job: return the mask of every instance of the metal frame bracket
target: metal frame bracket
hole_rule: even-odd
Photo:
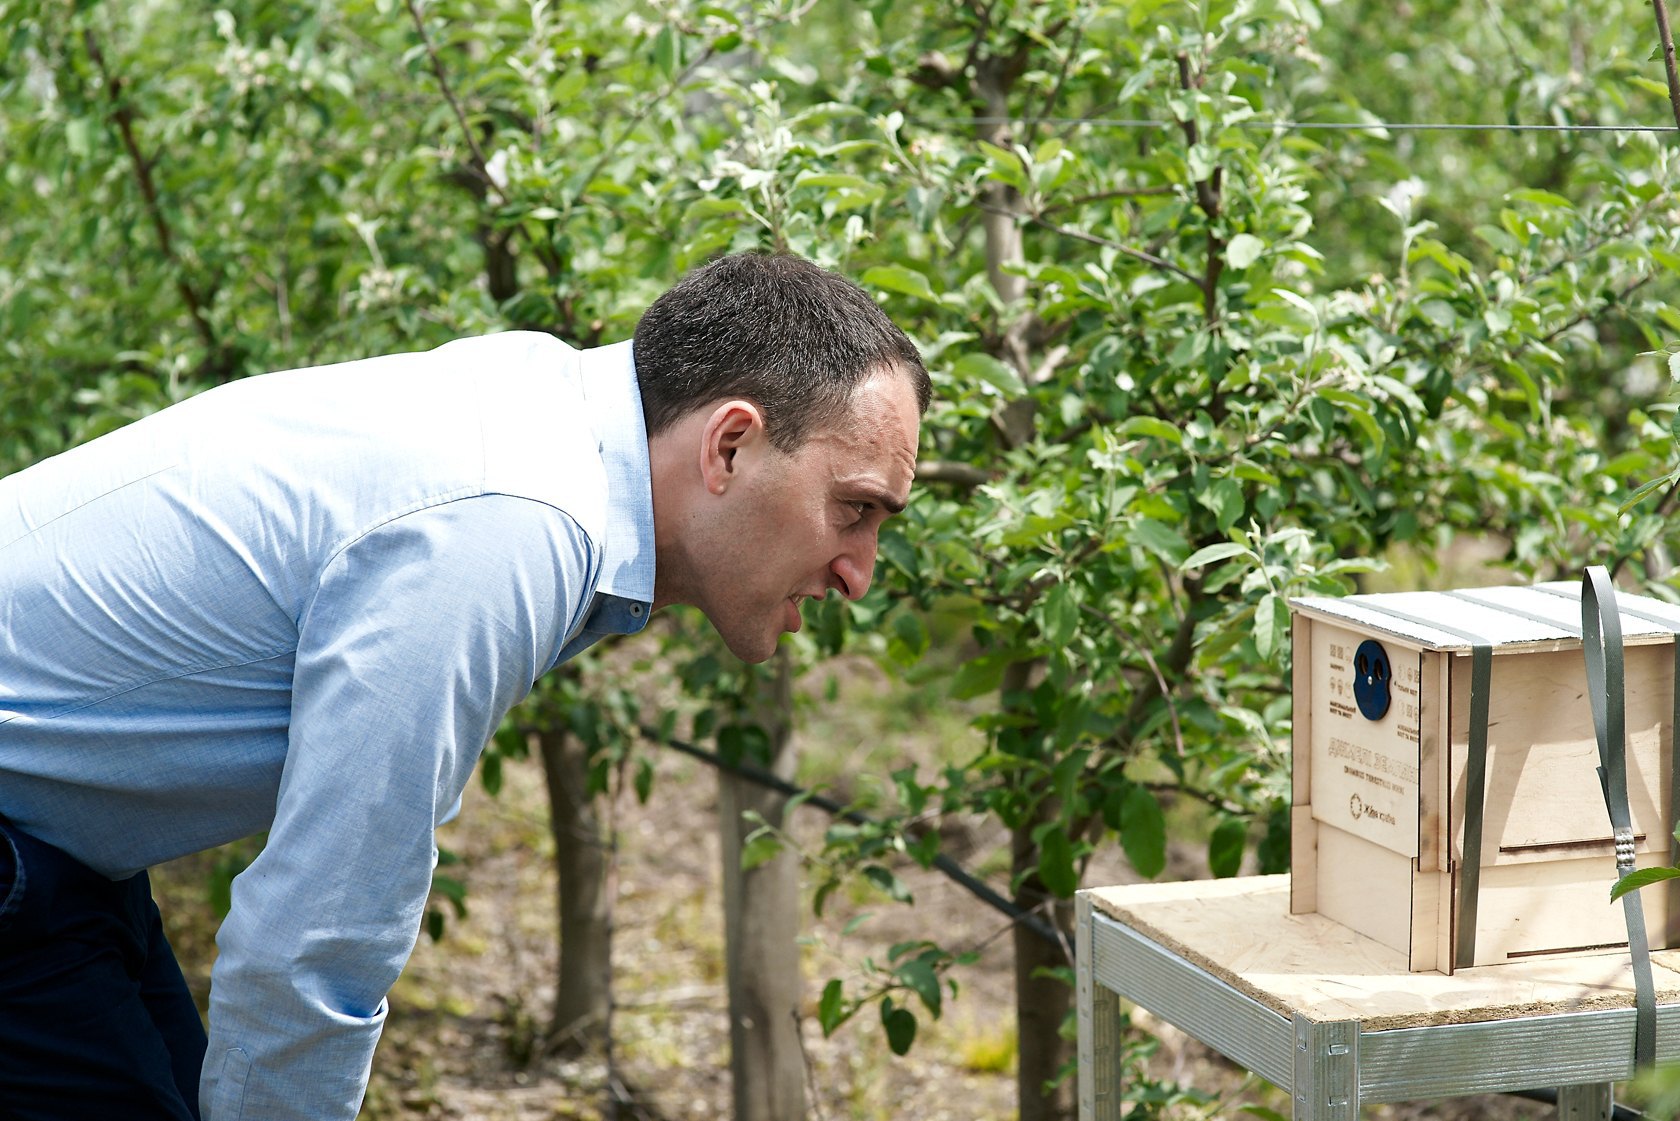
[[[1293,1018],[1295,1040],[1293,1092],[1293,1116],[1296,1121],[1355,1121],[1359,1112],[1358,1060],[1360,1025],[1357,1020],[1316,1022],[1297,1013]]]

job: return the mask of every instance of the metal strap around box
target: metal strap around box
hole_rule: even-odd
[[[1615,837],[1618,876],[1624,877],[1635,870],[1635,845],[1627,790],[1625,716],[1625,688],[1622,634],[1614,589],[1606,568],[1592,565],[1584,572],[1581,600],[1583,643],[1590,701],[1600,759],[1599,776]],[[1656,1030],[1655,997],[1646,927],[1639,892],[1631,891],[1623,895],[1635,988],[1636,1010],[1634,1045],[1636,1069],[1650,1069],[1655,1064]]]
[[[1403,612],[1391,606],[1364,603],[1365,608],[1399,619],[1453,635],[1471,644],[1472,666],[1469,748],[1466,760],[1466,795],[1465,828],[1457,904],[1458,928],[1454,954],[1454,968],[1474,965],[1486,780],[1489,713],[1489,697],[1493,644],[1482,636],[1445,623]]]
[[[1680,633],[1672,619],[1619,603],[1607,571],[1601,565],[1586,568],[1579,589],[1537,586],[1534,590],[1580,604],[1582,623],[1580,629],[1515,607],[1460,593],[1448,594],[1505,610],[1570,631],[1582,639],[1588,679],[1588,689],[1600,759],[1598,772],[1616,844],[1618,878],[1635,869],[1634,837],[1627,788],[1624,647],[1620,616],[1630,616],[1674,632],[1674,687],[1670,728],[1670,812],[1680,809],[1680,770],[1675,733],[1680,727]],[[1642,901],[1634,891],[1623,896],[1636,998],[1635,1065],[1643,1070],[1654,1063],[1656,1039],[1655,999]],[[1674,929],[1680,902],[1680,892],[1669,892],[1667,926]],[[1669,863],[1680,864],[1680,840],[1670,835]]]
[[[1680,836],[1675,835],[1676,818],[1680,818],[1680,623],[1649,610],[1627,604],[1618,598],[1616,608],[1619,615],[1630,616],[1666,629],[1673,635],[1673,678],[1669,761],[1669,821],[1664,823],[1670,829],[1668,861],[1671,866],[1680,866]],[[1667,893],[1665,945],[1672,946],[1680,942],[1680,889],[1672,888]],[[1584,585],[1571,584],[1560,587],[1536,584],[1534,590],[1574,602],[1581,601]]]

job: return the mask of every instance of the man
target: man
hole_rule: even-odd
[[[639,631],[651,611],[676,602],[698,606],[743,660],[767,659],[807,597],[866,592],[881,522],[906,503],[930,383],[913,346],[862,290],[795,257],[738,255],[695,271],[647,310],[631,342],[579,353],[543,334],[513,333],[454,342],[433,351],[257,377],[213,390],[0,482],[0,1114],[25,1118],[190,1119],[353,1118],[360,1104],[391,986],[414,945],[435,859],[434,830],[453,810],[487,737],[537,677],[606,634]],[[208,1042],[158,923],[144,868],[267,828],[265,850],[235,882],[212,979]]]

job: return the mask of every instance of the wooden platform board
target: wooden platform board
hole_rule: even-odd
[[[1289,875],[1135,885],[1092,890],[1093,907],[1170,950],[1287,1018],[1298,1013],[1316,1022],[1359,1020],[1365,1032],[1633,1006],[1633,978],[1625,952],[1550,958],[1457,970],[1453,975],[1409,972],[1405,956],[1316,913],[1289,914]],[[1680,949],[1652,954],[1658,1004],[1680,1002]]]

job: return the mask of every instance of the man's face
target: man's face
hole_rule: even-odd
[[[771,656],[782,633],[800,629],[800,602],[834,589],[851,600],[861,598],[871,581],[881,523],[904,507],[915,471],[920,417],[910,380],[890,371],[871,376],[856,390],[849,415],[810,436],[791,453],[783,453],[762,439],[739,452],[735,477],[720,501],[708,535],[711,541],[704,609],[730,650],[745,661],[760,662]]]

